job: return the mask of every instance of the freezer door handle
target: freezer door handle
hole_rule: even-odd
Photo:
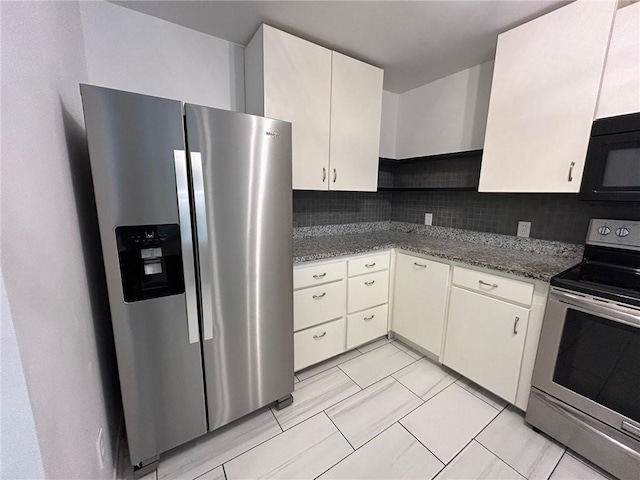
[[[197,303],[194,254],[192,235],[187,168],[186,154],[184,150],[173,150],[175,168],[180,230],[184,280],[187,315],[188,336],[190,344],[199,343],[199,337]]]
[[[200,278],[202,309],[203,335],[203,340],[211,340],[213,336],[212,279],[211,268],[211,247],[209,241],[209,234],[207,221],[202,156],[200,152],[191,152],[190,154],[196,224],[198,255]]]

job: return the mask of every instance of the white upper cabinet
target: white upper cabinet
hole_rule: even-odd
[[[617,11],[606,62],[596,117],[601,118],[640,112],[640,3],[634,3]]]
[[[383,73],[380,69],[332,51],[263,24],[245,49],[246,112],[292,122],[293,188],[299,190],[332,190],[375,191],[377,187]]]
[[[246,108],[248,113],[292,122],[293,189],[327,190],[329,183],[329,155],[331,92],[331,75],[332,51],[266,25],[262,25],[245,50],[245,66]]]
[[[377,191],[383,76],[383,70],[333,51],[332,60],[330,153],[331,183],[330,190],[367,191]]]
[[[479,192],[578,192],[591,128],[594,117],[616,4],[615,0],[597,1],[579,0],[500,35],[498,39],[479,187]]]

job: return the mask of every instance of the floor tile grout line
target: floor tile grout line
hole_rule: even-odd
[[[328,418],[340,434],[354,451],[350,453],[356,452],[355,451],[357,450],[346,437],[342,431],[340,429],[335,423],[331,417],[325,412],[327,411],[324,411],[320,413],[322,413]]]
[[[474,441],[488,452],[510,468],[514,471],[519,475],[525,479],[529,478],[518,470],[504,459],[491,450],[477,439],[477,436],[472,439],[470,443]],[[468,443],[467,446],[469,445]]]
[[[269,406],[269,409],[276,422],[281,430],[281,432],[283,432],[285,431],[281,424],[280,423],[278,419],[273,410],[273,407]]]
[[[486,425],[474,438],[479,444],[498,458],[519,474],[525,478],[528,478],[528,476],[521,472],[514,466],[509,463],[506,459],[502,458],[499,454],[495,452],[481,441],[478,437],[499,417],[508,407],[508,405]],[[563,456],[567,449],[564,445],[563,447]],[[562,457],[561,455],[557,463],[559,462]],[[554,470],[557,465],[554,466]]]
[[[364,387],[350,377],[359,387],[363,389],[367,388],[372,385],[379,382],[381,380],[385,380],[383,379],[391,377],[398,381],[392,376],[405,368],[406,368],[416,363],[422,359],[415,359],[401,350],[399,349],[397,350],[403,353],[413,360],[413,361],[393,371],[381,379],[376,381],[373,383]],[[341,364],[337,366],[342,371],[348,376],[350,376],[348,374],[344,369],[340,368],[342,364]],[[360,357],[355,357],[354,359],[350,359],[353,360]],[[378,348],[371,350],[372,351],[376,350]]]
[[[395,422],[402,428],[421,445],[443,465],[438,471],[432,478],[435,478],[447,465],[448,464],[444,462],[432,451],[418,438],[405,426],[399,421]]]
[[[224,479],[227,480],[228,480],[228,479],[225,467],[224,466],[224,465],[225,464],[221,465],[221,467],[223,471]]]
[[[336,367],[338,367],[344,363],[345,363],[353,359],[357,358],[363,354],[356,349],[349,350],[333,357],[331,358],[335,358],[341,355],[343,355],[350,352],[357,351],[358,351],[358,355],[352,358],[343,361],[326,369],[313,374],[308,377],[304,379],[300,379],[298,376],[300,382],[305,381],[318,375],[325,372],[330,369]],[[317,364],[316,365],[316,366],[322,364],[320,363],[328,362],[332,359],[330,358],[326,360]],[[314,366],[312,366],[308,368],[312,368]]]
[[[328,406],[324,409],[317,413],[326,412],[326,410],[359,393],[364,390],[360,386],[351,379],[346,373],[339,369],[339,371],[345,374],[354,384],[359,390],[344,398]],[[290,426],[282,431],[287,431],[296,426],[311,418],[318,413],[304,419]],[[337,368],[336,366],[331,368]]]
[[[224,465],[234,460],[248,452],[253,450],[267,442],[280,436],[285,434],[288,430],[279,433],[257,444],[237,455],[209,470],[203,473],[207,473],[212,470],[222,465],[224,470]],[[322,411],[317,414],[312,416],[308,420],[323,413]]]
[[[485,403],[492,407],[500,412],[506,408],[509,404],[508,402],[504,407],[498,408],[479,396],[479,395],[472,391],[467,389],[468,388],[460,387],[462,388],[473,395],[477,398],[481,400]],[[459,383],[460,379],[466,379],[470,381],[472,381],[466,377],[462,376],[453,383]],[[477,385],[481,388],[485,388],[479,385]],[[499,396],[500,400],[503,400]]]

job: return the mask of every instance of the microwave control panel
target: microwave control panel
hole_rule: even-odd
[[[124,300],[127,303],[185,293],[179,224],[164,224],[162,225],[120,226],[115,229]]]

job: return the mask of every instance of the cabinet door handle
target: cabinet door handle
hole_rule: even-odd
[[[315,279],[320,279],[325,277],[326,275],[326,271],[325,273],[319,274],[314,274],[313,277]]]
[[[327,332],[325,331],[321,334],[317,335],[313,335],[313,338],[317,340],[318,339],[319,339],[323,338],[326,334]]]
[[[570,164],[570,166],[568,176],[568,181],[571,182],[572,182],[573,178],[573,174],[572,176],[574,165],[575,167],[575,162],[572,161]]]
[[[374,263],[366,264],[365,265],[366,268],[371,268],[375,266],[376,264],[376,262],[372,262]]]
[[[479,284],[482,285],[487,286],[493,288],[498,288],[498,284],[492,284],[485,282],[481,280],[479,280]]]
[[[516,316],[515,319],[513,328],[513,332],[516,336],[518,334],[517,327],[518,323],[520,319],[520,318]]]
[[[324,183],[326,180],[326,168],[323,167],[323,173],[322,182]]]
[[[427,266],[426,264],[422,264],[417,262],[414,262],[414,265],[421,268],[426,268]]]
[[[375,282],[375,280],[370,280],[372,281],[365,282],[363,283],[367,286],[370,286],[374,284]]]
[[[315,299],[319,299],[323,298],[326,294],[326,292],[321,293],[323,294],[313,295],[312,298]]]
[[[376,315],[370,315],[365,317],[364,316],[364,321],[368,321],[372,320],[375,316]]]
[[[334,168],[333,171],[333,183],[335,183],[337,179],[337,169]]]

